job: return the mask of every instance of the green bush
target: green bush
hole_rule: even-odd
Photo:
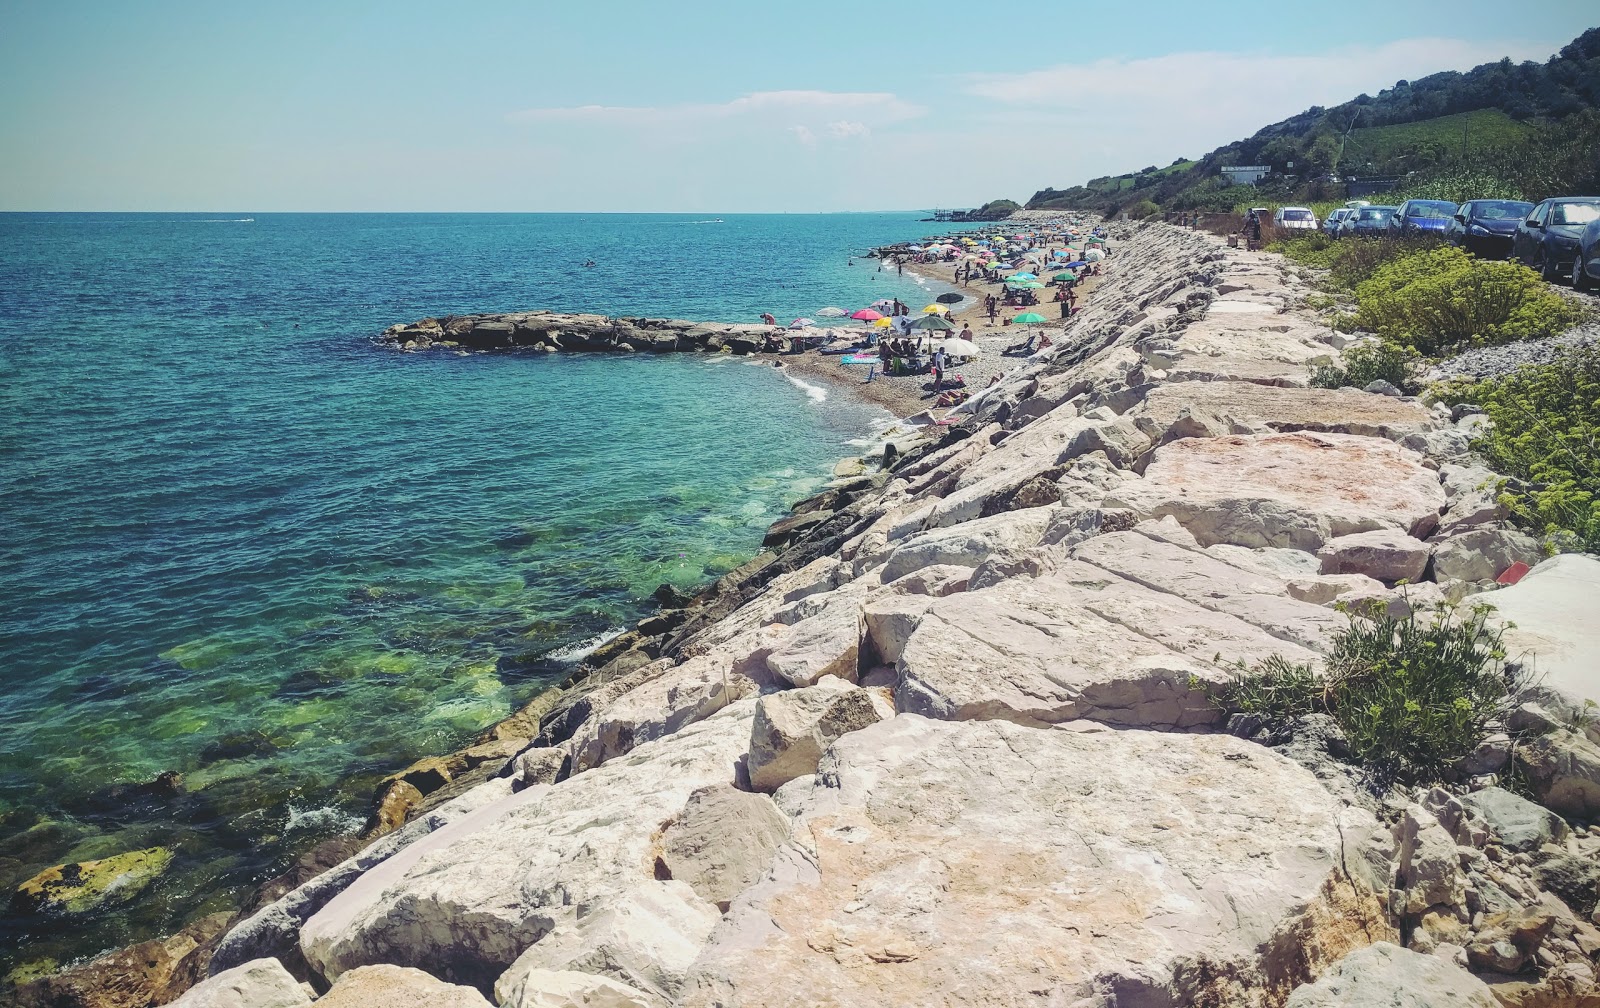
[[[1315,387],[1334,389],[1348,387],[1363,388],[1377,380],[1387,381],[1408,395],[1416,394],[1422,389],[1416,375],[1419,360],[1414,353],[1386,341],[1359,344],[1351,347],[1342,354],[1342,366],[1323,366],[1314,370],[1310,383]]]
[[[1468,344],[1498,344],[1553,335],[1582,320],[1584,312],[1577,305],[1549,289],[1536,273],[1516,263],[1478,260],[1457,248],[1443,246],[1406,254],[1382,263],[1355,290],[1358,304],[1357,321],[1360,326],[1425,355]]]
[[[1148,199],[1143,199],[1131,204],[1124,208],[1130,218],[1144,220],[1158,215],[1162,212],[1159,205]]]
[[[1404,238],[1367,238],[1335,240],[1318,233],[1285,240],[1269,248],[1301,263],[1329,271],[1327,287],[1342,291],[1353,290],[1357,284],[1369,278],[1379,266],[1394,259],[1438,246],[1438,239],[1430,235]]]
[[[1492,425],[1476,446],[1496,472],[1516,478],[1500,494],[1515,522],[1549,537],[1558,549],[1600,553],[1600,348],[1590,346],[1567,351],[1551,363],[1525,367],[1501,378],[1443,388],[1437,395],[1443,402],[1475,402],[1486,411]]]
[[[1443,606],[1429,612],[1395,619],[1376,607],[1351,616],[1351,625],[1336,635],[1322,675],[1277,656],[1255,666],[1235,665],[1235,680],[1213,693],[1213,699],[1224,711],[1259,715],[1267,729],[1281,732],[1308,713],[1332,715],[1345,733],[1351,758],[1364,765],[1411,781],[1435,780],[1443,769],[1474,750],[1487,734],[1489,724],[1505,714],[1508,694],[1517,686],[1506,669],[1499,631],[1487,625],[1488,606],[1463,611]]]

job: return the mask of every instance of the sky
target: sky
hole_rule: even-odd
[[[0,0],[0,210],[184,211],[330,211],[819,212],[966,207],[1199,155],[1313,105],[1332,105],[1407,79],[1502,58],[1543,60],[1600,20],[1600,8],[1578,0],[1411,2],[1407,0],[1352,0],[1332,5],[1283,0],[996,3],[868,0],[787,3],[498,0],[238,3],[227,0]]]

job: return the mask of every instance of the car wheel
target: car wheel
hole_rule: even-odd
[[[1582,292],[1590,290],[1592,285],[1587,275],[1583,257],[1581,253],[1575,259],[1572,272],[1571,280],[1574,290]]]
[[[1549,283],[1558,283],[1562,278],[1559,273],[1558,264],[1551,259],[1547,249],[1541,255],[1540,262],[1537,270],[1541,278]]]

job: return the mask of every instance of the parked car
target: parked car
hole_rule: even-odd
[[[1523,201],[1486,199],[1469,201],[1462,204],[1447,223],[1445,235],[1448,242],[1483,257],[1504,258],[1510,254],[1513,236],[1518,226],[1533,208],[1533,204]]]
[[[1309,208],[1288,206],[1279,208],[1273,215],[1272,222],[1275,227],[1292,230],[1315,230],[1318,226],[1318,222],[1313,212]]]
[[[1359,208],[1341,223],[1341,236],[1382,236],[1387,233],[1389,224],[1397,208],[1393,206],[1377,205]]]
[[[1432,200],[1407,200],[1400,205],[1389,223],[1390,232],[1398,236],[1413,236],[1426,233],[1443,234],[1449,221],[1457,211],[1457,204],[1448,201]]]
[[[1600,217],[1586,225],[1580,236],[1578,251],[1572,270],[1572,282],[1575,289],[1581,291],[1591,290],[1600,285]]]
[[[1517,228],[1513,240],[1512,257],[1538,271],[1545,280],[1552,282],[1566,278],[1573,262],[1577,257],[1580,238],[1587,225],[1600,218],[1600,197],[1560,197],[1545,200],[1537,204]]]
[[[1356,208],[1342,207],[1331,211],[1323,223],[1323,230],[1329,237],[1336,237],[1339,233],[1341,221],[1356,212]]]

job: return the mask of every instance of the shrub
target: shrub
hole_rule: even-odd
[[[1127,206],[1125,210],[1130,218],[1143,220],[1156,216],[1162,213],[1160,206],[1148,199],[1143,199]]]
[[[1482,406],[1492,423],[1477,446],[1496,472],[1516,478],[1500,495],[1515,522],[1549,536],[1558,549],[1600,552],[1600,349],[1592,345],[1567,351],[1550,363],[1525,367],[1501,378],[1443,388],[1438,398],[1449,403],[1472,402]]]
[[[1315,369],[1311,381],[1312,386],[1323,388],[1364,387],[1377,380],[1387,381],[1406,394],[1417,394],[1421,387],[1416,375],[1418,357],[1406,349],[1384,341],[1359,344],[1349,348],[1342,355],[1342,366],[1326,366]]]
[[[1464,611],[1445,606],[1396,619],[1376,607],[1351,615],[1351,625],[1336,635],[1323,675],[1277,656],[1252,667],[1237,663],[1235,680],[1214,693],[1213,700],[1225,711],[1259,715],[1268,729],[1281,732],[1308,713],[1324,713],[1333,717],[1344,731],[1352,758],[1370,768],[1416,782],[1434,779],[1450,764],[1473,751],[1487,733],[1489,724],[1505,714],[1508,694],[1516,687],[1506,669],[1499,631],[1487,625],[1487,605]]]
[[[1299,262],[1329,271],[1327,286],[1340,290],[1353,290],[1357,284],[1369,278],[1380,265],[1405,255],[1439,246],[1438,239],[1430,235],[1404,238],[1368,238],[1335,240],[1318,233],[1285,240],[1271,248]]]
[[[1552,291],[1533,271],[1514,263],[1479,260],[1458,249],[1442,246],[1399,256],[1377,266],[1370,278],[1356,285],[1358,325],[1426,355],[1464,344],[1498,344],[1553,335],[1582,320],[1583,309]]]

